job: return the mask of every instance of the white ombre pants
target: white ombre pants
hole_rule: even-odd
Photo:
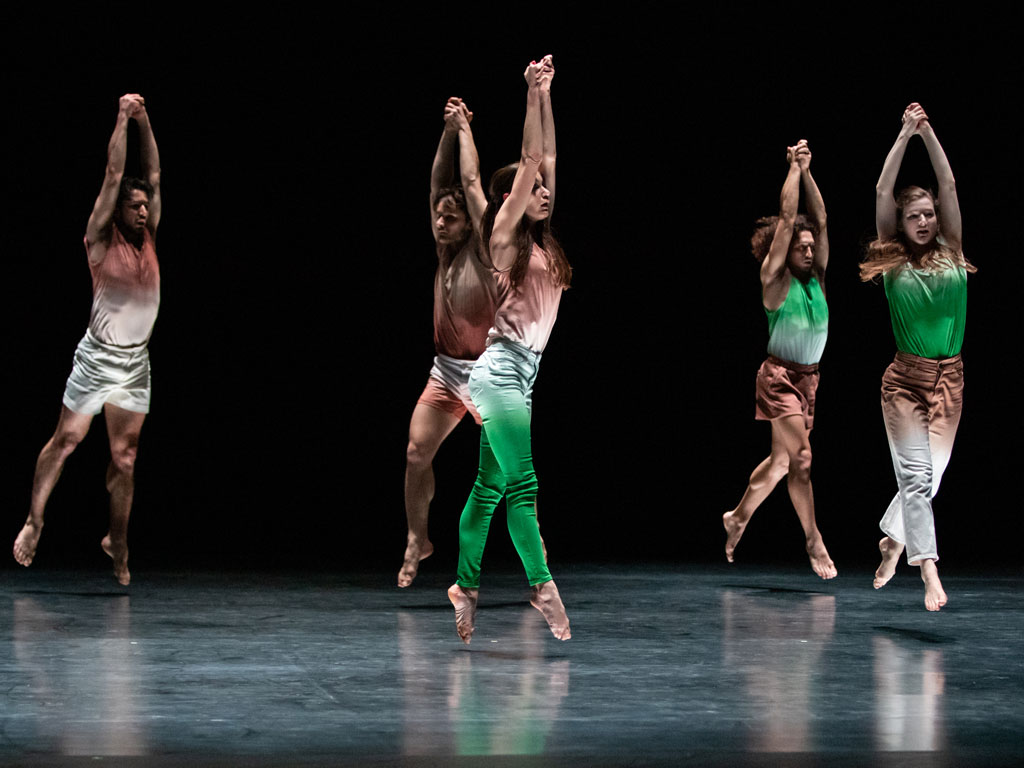
[[[925,559],[938,560],[934,521],[931,500],[937,493],[943,473],[949,461],[962,407],[963,368],[960,356],[939,360],[927,359],[899,351],[882,378],[881,404],[899,490],[880,522],[881,530],[892,539],[905,545],[908,564],[916,564]]]

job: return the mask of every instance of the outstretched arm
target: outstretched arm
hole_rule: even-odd
[[[543,155],[540,172],[549,194],[549,221],[553,212],[555,197],[555,180],[556,154],[555,128],[551,103],[551,85],[554,75],[553,58],[549,55],[542,60],[542,70],[538,80],[540,95]]]
[[[429,201],[431,228],[436,242],[437,230],[435,225],[436,213],[434,209],[437,194],[443,188],[451,185],[453,177],[453,167],[456,137],[459,130],[452,119],[457,108],[459,100],[451,97],[446,104],[444,112],[444,128],[433,162],[430,179],[430,196]]]
[[[460,101],[459,107],[453,114],[453,118],[458,128],[460,174],[468,211],[474,230],[479,234],[481,222],[487,203],[480,178],[479,160],[470,124],[472,120],[473,114],[464,103]]]
[[[87,224],[86,237],[89,245],[109,241],[109,230],[116,207],[120,185],[124,172],[126,156],[128,121],[142,105],[142,98],[136,94],[126,94],[119,99],[119,108],[114,130],[108,144],[108,158],[102,186]]]
[[[543,63],[532,62],[523,74],[528,86],[527,105],[520,162],[508,197],[497,211],[490,241],[491,258],[495,269],[502,271],[510,269],[514,262],[517,254],[515,231],[526,210],[543,158],[543,146],[539,78]]]
[[[899,231],[898,223],[896,219],[896,206],[894,194],[895,183],[909,139],[918,132],[919,124],[928,120],[921,106],[913,102],[906,109],[903,115],[903,124],[896,141],[886,157],[880,177],[876,185],[876,231],[879,239],[894,237]]]
[[[804,153],[798,153],[797,160],[799,165],[807,209],[815,223],[818,233],[815,242],[813,270],[819,278],[823,278],[828,263],[829,247],[827,232],[827,220],[824,202],[820,192],[810,172],[811,154],[809,150]]]
[[[143,101],[134,116],[139,128],[141,164],[143,177],[151,186],[153,191],[149,204],[146,226],[155,237],[162,210],[160,186],[160,165],[158,149],[145,106]]]
[[[918,131],[927,149],[938,184],[938,202],[941,211],[939,221],[943,237],[954,250],[960,251],[962,244],[962,223],[954,177],[950,165],[929,121],[925,118]]]
[[[779,281],[785,271],[798,206],[801,171],[797,154],[802,151],[809,154],[805,141],[801,140],[797,145],[787,148],[787,158],[789,169],[780,196],[780,207],[779,218],[769,251],[761,267],[761,278],[766,307],[769,305],[768,294]]]

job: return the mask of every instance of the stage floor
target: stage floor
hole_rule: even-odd
[[[555,571],[572,623],[573,639],[563,644],[551,637],[518,572],[485,572],[476,635],[468,648],[458,640],[444,580],[431,567],[406,591],[392,586],[394,574],[133,573],[135,584],[124,590],[103,573],[76,571],[9,571],[0,588],[0,668],[2,675],[0,763],[26,765],[129,765],[616,766],[1007,765],[1024,760],[1024,580],[1019,573],[956,574],[952,564],[942,573],[950,604],[938,615],[924,611],[922,582],[905,564],[884,591],[872,590],[870,568],[850,569],[828,584],[801,569],[723,566],[562,566]]]

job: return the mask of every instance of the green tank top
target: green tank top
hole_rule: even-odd
[[[885,273],[883,278],[897,349],[924,358],[939,359],[952,357],[960,353],[963,340],[966,316],[967,271],[961,266],[953,266],[939,271],[922,270],[909,267],[897,268]]]
[[[816,278],[812,277],[805,284],[792,275],[786,300],[777,310],[766,310],[769,326],[768,354],[788,361],[806,365],[819,363],[827,339],[828,323],[828,306],[823,292]]]

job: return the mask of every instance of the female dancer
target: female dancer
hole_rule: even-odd
[[[878,544],[883,558],[873,580],[876,590],[891,580],[900,555],[905,548],[909,565],[920,566],[925,588],[925,607],[936,612],[948,602],[935,565],[938,558],[931,504],[950,456],[962,406],[963,372],[960,354],[966,321],[966,273],[977,271],[963,256],[960,212],[952,170],[923,109],[914,102],[904,112],[902,129],[887,157],[876,187],[876,226],[878,239],[871,243],[860,269],[862,281],[882,275],[898,352],[882,378],[882,409],[899,490],[879,524],[885,535]],[[921,187],[908,187],[894,199],[893,189],[907,144],[913,135],[922,137],[938,182],[938,199]]]
[[[772,422],[772,449],[770,455],[755,469],[738,507],[722,515],[727,537],[725,552],[729,562],[751,516],[783,477],[787,477],[789,495],[805,533],[806,547],[813,571],[824,580],[838,575],[816,525],[810,471],[812,454],[808,437],[813,425],[815,394],[819,378],[818,365],[827,337],[828,309],[824,293],[824,278],[829,253],[824,202],[810,172],[811,153],[804,139],[786,150],[790,166],[781,194],[779,216],[761,219],[752,239],[753,254],[761,263],[762,298],[769,322],[768,356],[757,373],[755,418]],[[813,223],[797,213],[801,181]]]
[[[508,527],[532,588],[531,604],[543,614],[554,636],[562,641],[570,638],[569,622],[558,591],[547,567],[536,519],[537,479],[533,468],[530,430],[531,394],[542,353],[554,324],[562,291],[570,284],[571,268],[549,227],[555,188],[555,136],[549,91],[554,73],[551,55],[530,63],[524,74],[529,89],[520,163],[498,170],[492,178],[481,230],[484,248],[498,276],[499,304],[485,351],[472,370],[469,385],[472,400],[482,418],[479,473],[460,520],[460,555],[457,581],[447,592],[455,608],[458,635],[468,645],[474,630],[481,562],[492,513],[503,495],[506,499]]]

